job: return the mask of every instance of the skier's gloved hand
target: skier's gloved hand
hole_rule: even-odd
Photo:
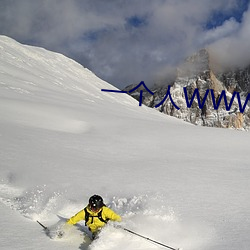
[[[61,224],[60,227],[59,225],[56,231],[56,234],[57,238],[61,238],[68,232],[71,227],[72,226],[66,223],[63,223],[65,224]]]
[[[62,238],[64,236],[65,232],[61,230],[57,231],[57,236],[58,238]]]

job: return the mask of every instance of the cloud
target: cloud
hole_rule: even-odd
[[[70,0],[51,0],[37,1],[29,0],[15,1],[1,0],[0,5],[0,33],[10,36],[22,42],[41,46],[51,50],[60,52],[78,61],[102,78],[121,88],[131,83],[135,83],[144,80],[146,84],[165,79],[168,72],[184,58],[199,49],[212,44],[213,51],[222,55],[228,61],[226,57],[226,47],[230,48],[242,43],[242,52],[249,47],[244,39],[249,39],[249,13],[246,12],[241,22],[232,15],[241,7],[238,0],[199,0],[154,0],[132,0],[128,1],[118,0]],[[226,20],[218,24],[218,20],[213,18],[220,15]],[[213,23],[213,28],[208,30],[208,23]]]
[[[225,36],[220,39],[215,40],[214,42],[210,44],[210,50],[213,54],[217,63],[225,66],[226,67],[244,67],[250,65],[250,55],[249,57],[250,45],[249,41],[250,39],[250,9],[243,14],[242,22],[237,24],[238,27],[236,29],[232,29],[232,32],[228,32]],[[226,30],[227,23],[225,24],[220,28]]]
[[[204,31],[204,34],[201,36],[200,41],[201,44],[210,44],[214,42],[218,41],[226,37],[230,36],[238,31],[240,27],[240,25],[233,17],[228,20],[224,21],[224,23],[220,26],[216,26],[218,27],[208,30]]]

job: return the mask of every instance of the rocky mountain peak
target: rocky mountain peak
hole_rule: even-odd
[[[143,97],[143,104],[148,106],[154,108],[165,99],[161,106],[156,108],[161,112],[179,118],[196,125],[228,128],[243,129],[248,130],[250,126],[250,110],[247,104],[244,112],[240,112],[238,100],[241,96],[241,104],[244,105],[246,96],[250,90],[250,66],[243,69],[236,69],[228,70],[223,72],[213,64],[213,59],[207,49],[203,49],[187,58],[177,69],[177,74],[175,79],[171,85],[171,97],[164,98],[168,92],[168,84],[156,85],[150,89],[154,92],[154,96],[145,91]],[[196,90],[200,98],[200,104],[196,95],[191,106],[187,108],[187,104],[193,97]],[[138,100],[140,90],[138,88],[137,92],[133,92],[131,95]],[[234,97],[232,104],[231,102],[234,91],[240,92],[239,97]],[[215,106],[220,98],[221,97],[221,102],[217,109]],[[136,85],[131,85],[124,89],[127,91]],[[230,110],[226,105],[231,103]],[[204,105],[200,105],[203,101],[205,98]],[[225,94],[224,99],[220,96]],[[177,110],[175,105],[179,107]],[[173,106],[172,100],[175,104]],[[227,103],[225,105],[225,99]]]
[[[192,77],[198,75],[206,74],[206,72],[210,70],[210,66],[209,53],[206,49],[201,49],[201,50],[186,59],[177,69],[177,77],[188,77],[186,76]]]

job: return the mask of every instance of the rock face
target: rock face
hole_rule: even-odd
[[[243,107],[247,96],[250,91],[250,66],[244,69],[239,69],[222,72],[216,72],[212,68],[209,52],[204,49],[186,59],[184,63],[177,69],[176,78],[171,85],[170,91],[172,100],[179,108],[178,110],[171,101],[169,95],[166,99],[157,109],[161,112],[181,119],[194,124],[203,126],[242,129],[248,130],[250,126],[250,110],[247,104],[243,112],[239,108],[238,99],[240,99]],[[142,103],[150,107],[155,108],[165,97],[168,90],[168,85],[155,86],[149,89],[155,94],[148,93],[142,86],[135,91],[129,94],[139,101],[140,94],[140,90],[143,90],[143,96]],[[196,95],[190,107],[186,104],[190,103],[194,93],[197,89],[200,97],[200,105]],[[127,86],[124,90],[129,91],[139,84]],[[226,107],[224,98],[227,102],[227,106],[230,106],[231,99],[233,99],[230,109]],[[237,91],[239,94],[232,95]],[[203,104],[205,97],[206,99]],[[248,103],[250,104],[250,99]],[[219,105],[220,98],[221,100]]]

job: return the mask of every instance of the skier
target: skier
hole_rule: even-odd
[[[81,220],[85,220],[85,224],[89,229],[92,233],[92,238],[94,239],[97,235],[101,228],[105,226],[105,225],[109,220],[121,222],[121,217],[112,210],[110,208],[106,207],[101,196],[97,195],[94,195],[89,198],[89,203],[86,207],[70,218],[67,222],[67,224],[73,225],[80,221]]]

